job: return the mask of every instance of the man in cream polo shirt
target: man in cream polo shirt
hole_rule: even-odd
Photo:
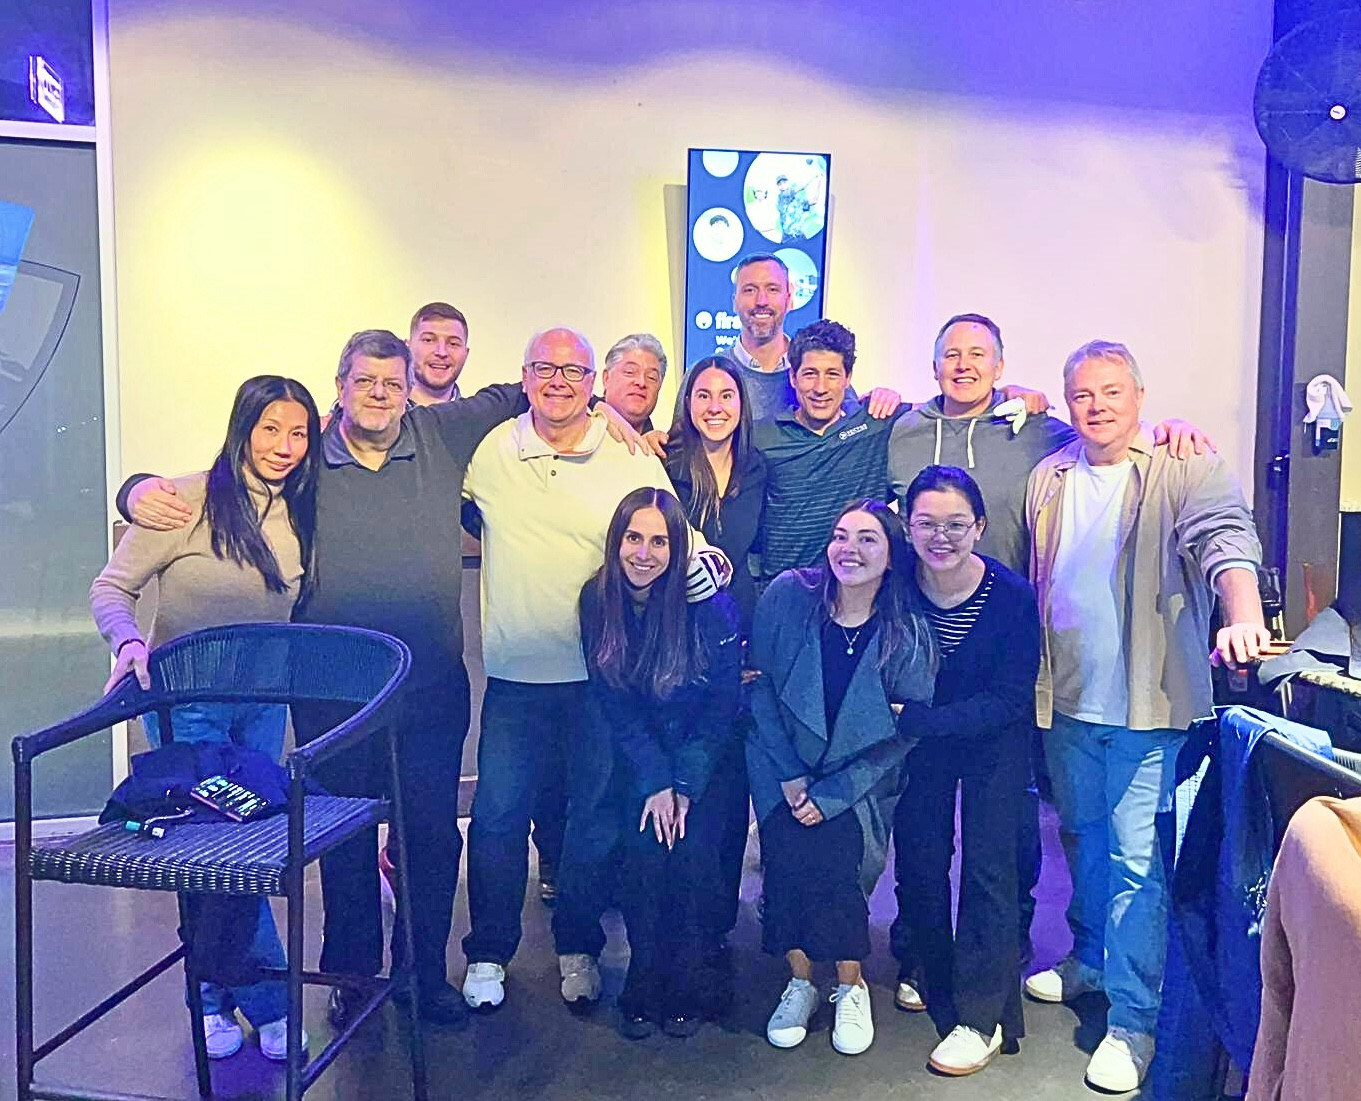
[[[607,749],[587,745],[583,730],[583,689],[587,676],[579,635],[578,600],[583,583],[601,566],[607,526],[621,498],[639,487],[673,488],[658,458],[609,438],[603,414],[588,408],[596,369],[590,343],[573,329],[555,328],[536,334],[526,349],[523,381],[531,411],[491,431],[474,454],[463,492],[478,505],[483,518],[481,587],[483,654],[488,681],[482,709],[477,785],[468,837],[468,885],[471,930],[462,942],[469,967],[462,992],[470,1007],[493,1008],[503,1002],[505,969],[518,947],[526,879],[529,820],[543,771],[556,758],[568,760],[571,774],[568,820],[554,929],[560,959],[563,997],[573,1008],[587,1008],[599,999],[600,982],[595,960],[605,941],[598,917],[605,906],[593,868],[607,861],[614,837],[595,814],[579,814],[576,809],[604,796],[600,788],[608,777]],[[704,571],[691,569],[692,594]],[[694,545],[707,548],[698,533]]]

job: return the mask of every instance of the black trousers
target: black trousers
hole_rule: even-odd
[[[959,1023],[990,1037],[1000,1023],[1007,1040],[1023,1036],[1018,935],[1017,845],[1019,817],[1028,780],[1029,737],[1004,735],[989,741],[919,743],[905,762],[908,779],[894,817],[894,843],[899,914],[891,932],[891,944],[905,978],[920,968],[933,1020],[943,1035]],[[960,791],[962,860],[957,924],[952,934],[950,868],[954,847],[956,788]]]
[[[751,722],[748,715],[739,718],[731,741],[717,757],[705,796],[709,815],[716,817],[713,842],[717,851],[717,872],[720,878],[714,921],[714,940],[718,944],[737,924],[741,883],[751,815],[748,780],[744,748],[745,724]]]
[[[859,821],[850,809],[817,825],[805,826],[797,821],[787,806],[780,804],[762,822],[760,828],[764,871],[763,949],[779,956],[797,948],[816,961],[860,961],[870,954],[868,902],[858,879],[864,845]]]
[[[634,794],[624,802],[627,825],[621,845],[622,860],[619,893],[630,945],[630,959],[626,983],[618,1003],[623,1011],[656,1017],[693,1015],[711,1012],[705,996],[713,992],[701,976],[710,962],[710,951],[718,915],[724,908],[719,842],[724,822],[723,807],[707,795],[691,804],[684,836],[669,851],[650,828],[638,831],[643,800]]]
[[[398,907],[410,905],[416,954],[414,968],[419,982],[430,989],[447,981],[446,957],[463,842],[456,821],[462,749],[470,719],[467,672],[460,662],[438,682],[404,686],[389,715],[397,733],[405,831],[399,842],[405,850],[410,880],[399,893]],[[375,829],[365,831],[320,860],[324,916],[321,964],[322,970],[374,975],[382,970],[383,950]],[[375,734],[360,746],[323,763],[317,777],[331,794],[373,797],[387,794],[389,772],[386,739]],[[357,710],[351,704],[294,705],[293,718],[298,742],[305,745]],[[392,950],[395,969],[406,966],[402,938],[394,931]]]

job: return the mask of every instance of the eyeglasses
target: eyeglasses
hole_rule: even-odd
[[[404,379],[380,379],[367,376],[358,376],[350,379],[350,384],[357,390],[370,392],[377,390],[399,395],[405,392],[407,385]]]
[[[560,372],[565,380],[573,383],[582,381],[594,369],[576,364],[556,364],[546,361],[534,361],[527,365],[537,378],[544,380],[550,380],[556,373]]]
[[[966,522],[957,520],[939,523],[924,519],[915,519],[909,522],[909,526],[913,534],[926,538],[930,538],[937,534],[943,534],[951,541],[957,541],[966,536],[968,532],[976,526],[977,521]]]

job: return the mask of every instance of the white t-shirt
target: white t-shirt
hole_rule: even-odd
[[[1122,507],[1133,465],[1131,460],[1108,466],[1090,466],[1084,454],[1064,481],[1059,539],[1054,563],[1050,600],[1051,655],[1056,711],[1074,719],[1122,727],[1128,720],[1129,693],[1124,648],[1124,624],[1120,621],[1116,596],[1119,526]]]

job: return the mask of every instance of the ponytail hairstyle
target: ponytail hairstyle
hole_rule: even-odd
[[[701,680],[706,670],[706,661],[686,601],[686,578],[690,547],[690,528],[678,499],[667,490],[647,487],[632,491],[620,502],[608,526],[603,565],[586,584],[587,595],[593,596],[601,613],[601,629],[593,652],[586,655],[589,665],[614,689],[637,691],[655,700],[667,700],[678,687]],[[638,614],[619,555],[624,536],[635,513],[646,507],[656,507],[665,519],[671,558],[665,571],[651,584],[641,614],[641,628],[630,637],[627,617]]]
[[[280,593],[288,589],[275,556],[264,535],[261,520],[249,491],[249,477],[259,478],[250,461],[250,437],[265,409],[276,401],[293,401],[303,406],[307,414],[308,450],[300,463],[288,474],[279,493],[288,509],[291,526],[298,540],[304,573],[303,590],[307,591],[314,572],[314,549],[317,473],[320,462],[321,437],[318,411],[310,393],[300,382],[277,375],[261,375],[246,380],[237,391],[230,416],[224,445],[207,474],[203,520],[209,524],[213,554],[259,571],[269,592]]]

